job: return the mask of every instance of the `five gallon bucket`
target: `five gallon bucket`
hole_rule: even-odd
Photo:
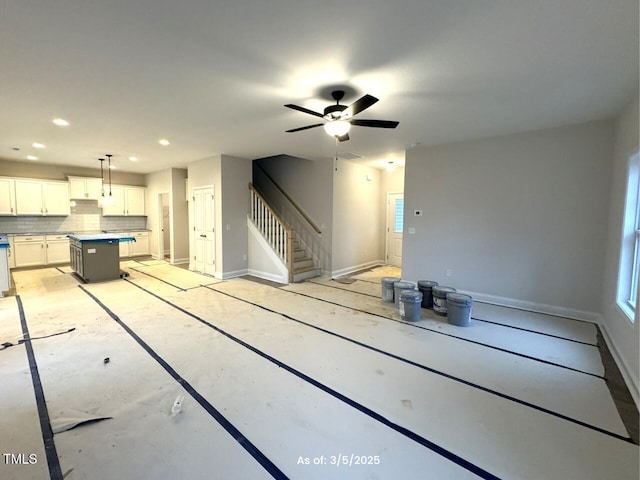
[[[467,295],[456,293],[450,293],[446,296],[446,300],[448,311],[448,322],[454,325],[464,327],[468,326],[471,318],[471,309],[473,302],[472,297]]]
[[[394,284],[402,279],[395,277],[383,277],[381,280],[381,297],[384,302],[388,302],[390,303],[394,302]]]
[[[455,293],[456,289],[451,287],[441,286],[435,286],[432,288],[433,302],[433,309],[435,313],[439,315],[446,316],[447,314],[447,304],[446,299],[448,294]]]
[[[410,282],[398,281],[394,283],[394,298],[396,307],[399,308],[400,292],[403,290],[415,290],[415,285]]]
[[[421,303],[424,295],[419,291],[413,290],[401,290],[400,293],[399,306],[399,310],[402,320],[409,321],[419,321],[421,318]]]
[[[420,291],[423,295],[422,300],[422,307],[424,308],[433,309],[433,304],[432,287],[438,286],[438,282],[426,280],[421,280],[417,282],[419,292]]]

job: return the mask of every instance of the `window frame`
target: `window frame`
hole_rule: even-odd
[[[638,299],[638,283],[640,279],[640,150],[629,157],[627,172],[627,184],[624,207],[618,275],[617,302],[618,306],[631,322],[635,322]]]

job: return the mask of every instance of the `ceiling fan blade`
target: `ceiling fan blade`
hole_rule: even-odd
[[[297,128],[288,130],[285,132],[288,133],[295,132],[304,130],[317,127],[324,125],[323,123],[318,123],[320,124],[315,124]]]
[[[400,123],[396,121],[374,120],[355,119],[350,121],[352,125],[368,127],[385,128],[396,128]]]
[[[320,113],[310,110],[306,108],[302,107],[292,104],[287,104],[283,106],[302,112],[322,118],[324,118],[324,115]]]
[[[345,133],[345,134],[341,136],[337,136],[338,141],[343,142],[349,140],[350,138],[348,133]]]
[[[344,118],[350,118],[368,108],[377,102],[379,102],[377,98],[367,94],[362,97],[353,103],[342,112],[341,117]]]

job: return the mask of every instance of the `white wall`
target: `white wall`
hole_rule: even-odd
[[[618,307],[616,303],[620,253],[628,163],[630,157],[640,149],[639,131],[640,127],[638,116],[639,104],[638,93],[631,99],[616,123],[613,174],[610,189],[610,200],[605,274],[602,301],[603,320],[602,325],[605,338],[622,372],[637,405],[640,404],[638,391],[640,374],[640,319],[637,311],[634,324],[628,318]]]
[[[563,313],[594,319],[599,318],[603,280],[613,142],[613,121],[599,121],[435,147],[425,147],[409,150],[406,155],[403,277],[410,280],[432,279],[464,290],[507,299],[529,306],[549,307]],[[424,217],[412,217],[413,209],[424,209]],[[409,227],[417,229],[414,235],[406,234]],[[446,269],[453,270],[450,278],[445,275]]]
[[[344,160],[339,160],[333,174],[333,218],[332,265],[331,272],[332,276],[338,276],[377,264],[383,263],[381,248],[384,238],[380,238],[381,222],[382,218],[380,197],[382,172],[378,169]]]

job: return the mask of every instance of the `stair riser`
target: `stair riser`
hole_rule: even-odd
[[[295,283],[300,282],[307,279],[315,277],[320,276],[320,272],[319,269],[313,269],[315,270],[310,270],[302,273],[294,274],[293,282]]]
[[[306,258],[308,259],[294,260],[294,270],[302,268],[307,267],[313,266],[313,261],[314,260]]]

